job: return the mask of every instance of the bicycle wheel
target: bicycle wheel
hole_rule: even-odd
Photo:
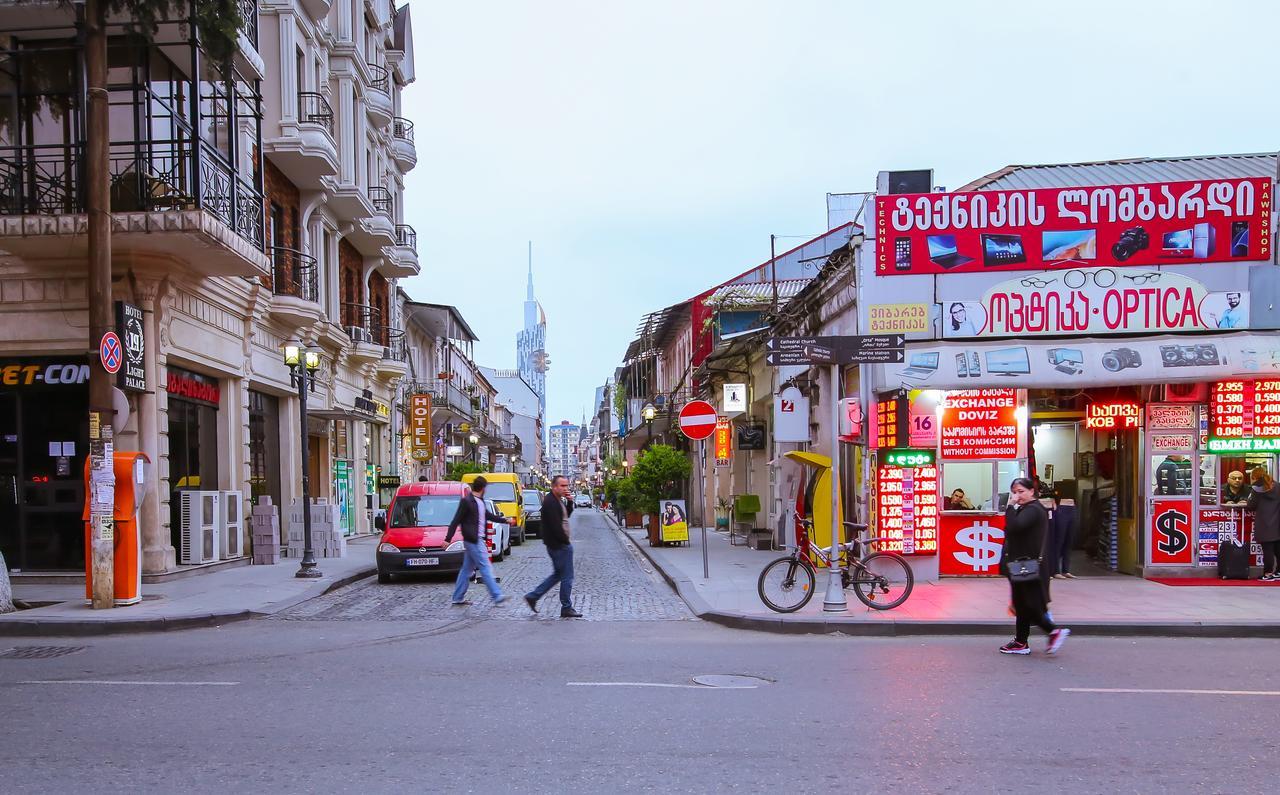
[[[759,577],[758,592],[763,603],[773,611],[784,613],[794,612],[805,606],[813,596],[815,582],[815,573],[811,566],[794,557],[789,556],[775,560],[766,566]]]
[[[905,558],[894,552],[879,552],[871,555],[862,561],[863,568],[857,571],[853,578],[853,585],[856,596],[867,606],[875,609],[884,610],[895,608],[905,602],[912,590],[914,581],[913,573]]]

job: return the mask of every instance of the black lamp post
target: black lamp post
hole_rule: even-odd
[[[315,373],[320,367],[319,351],[308,350],[299,342],[291,340],[285,344],[284,360],[290,369],[292,382],[298,388],[301,438],[301,464],[304,541],[304,554],[295,578],[318,578],[323,576],[317,567],[312,541],[312,533],[310,509],[309,447],[307,401],[307,392],[315,389]]]
[[[647,402],[642,409],[642,417],[646,425],[647,431],[647,447],[652,445],[652,424],[658,411],[652,402]]]

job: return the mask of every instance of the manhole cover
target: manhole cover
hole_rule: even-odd
[[[744,675],[701,675],[693,678],[693,682],[700,685],[719,688],[732,688],[745,689],[754,688],[774,683],[771,680],[759,677]]]
[[[70,655],[85,650],[87,646],[19,646],[0,652],[0,659],[46,659]]]

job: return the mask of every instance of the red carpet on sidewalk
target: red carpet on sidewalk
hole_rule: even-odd
[[[1169,586],[1245,586],[1276,587],[1280,590],[1280,582],[1265,582],[1257,579],[1249,580],[1225,580],[1217,578],[1146,578],[1150,581]]]

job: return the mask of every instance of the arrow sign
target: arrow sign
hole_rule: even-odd
[[[861,336],[791,337],[773,337],[766,341],[766,361],[769,366],[847,364],[876,364],[899,363],[905,361],[905,338],[901,335],[865,335]]]

